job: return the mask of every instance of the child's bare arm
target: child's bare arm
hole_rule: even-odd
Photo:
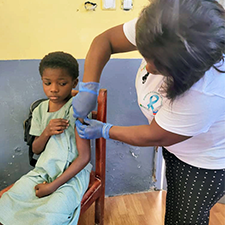
[[[75,134],[77,147],[79,155],[78,156],[72,163],[64,172],[64,173],[57,178],[52,182],[51,183],[47,183],[39,184],[35,186],[36,194],[37,197],[43,197],[52,193],[69,180],[82,170],[87,164],[90,160],[91,156],[90,145],[90,141],[85,139],[81,139],[78,134],[75,127]]]
[[[35,139],[32,145],[32,150],[35,154],[39,154],[43,151],[45,147],[47,142],[52,135],[55,135],[63,133],[63,131],[67,128],[69,124],[67,120],[58,118],[59,119],[54,119],[50,120],[49,124],[47,125],[45,129],[39,137],[35,137]]]

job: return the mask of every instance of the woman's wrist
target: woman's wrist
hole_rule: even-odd
[[[102,136],[106,139],[110,139],[110,137],[109,132],[113,125],[108,123],[104,124],[104,125],[102,129]]]

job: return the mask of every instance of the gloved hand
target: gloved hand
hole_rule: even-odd
[[[86,139],[97,139],[103,137],[106,139],[109,139],[109,132],[110,128],[114,125],[112,125],[108,123],[104,123],[100,121],[86,118],[84,121],[85,124],[83,124],[78,120],[76,120],[76,128],[78,133],[81,138]]]
[[[91,82],[83,83],[85,82],[80,82],[79,85],[79,90],[78,94],[74,97],[72,102],[74,114],[72,115],[76,118],[85,118],[93,109],[94,111],[97,101],[98,94],[99,92],[99,88],[100,84],[96,82]]]

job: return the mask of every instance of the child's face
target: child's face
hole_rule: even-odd
[[[42,76],[43,88],[44,92],[51,102],[56,103],[65,103],[71,95],[71,90],[76,87],[78,80],[78,79],[73,80],[71,76],[68,73],[66,69],[58,68],[46,68],[43,72]]]

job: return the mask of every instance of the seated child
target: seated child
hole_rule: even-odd
[[[32,146],[33,152],[40,155],[35,168],[20,178],[8,192],[4,193],[0,201],[0,222],[5,225],[52,225],[77,224],[80,212],[80,205],[83,195],[88,187],[91,169],[90,158],[90,145],[89,140],[81,139],[77,133],[75,127],[75,120],[73,116],[73,109],[71,105],[72,99],[71,92],[76,86],[78,82],[78,64],[75,58],[69,54],[62,52],[54,52],[48,54],[41,60],[39,68],[40,73],[43,84],[43,89],[49,100],[44,101],[34,110],[31,125],[30,134],[36,136]]]

